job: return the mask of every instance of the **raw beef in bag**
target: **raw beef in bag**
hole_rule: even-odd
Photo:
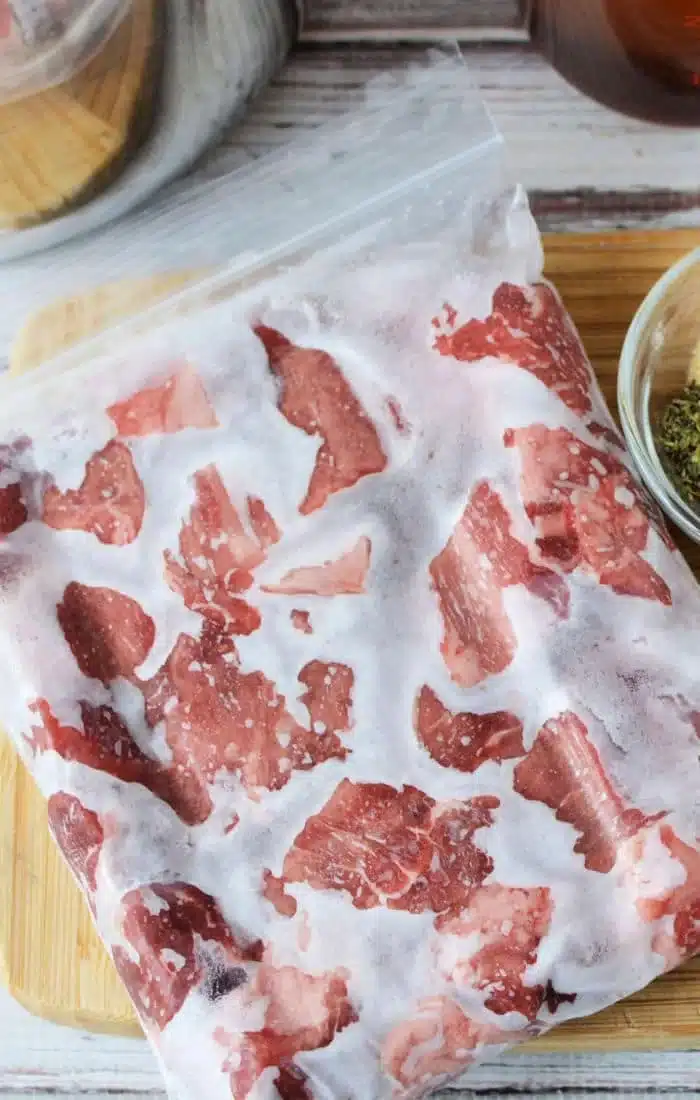
[[[259,234],[258,254],[240,256],[229,268],[26,377],[1,383],[0,662],[6,685],[2,717],[47,798],[53,833],[81,886],[165,1072],[172,1097],[188,1100],[383,1100],[420,1097],[456,1079],[476,1061],[625,997],[699,949],[698,771],[700,604],[696,583],[636,479],[562,302],[542,277],[540,242],[521,192],[509,184],[501,143],[458,69],[448,64],[377,90],[347,124],[210,192],[191,244],[196,262],[205,236],[233,249],[236,233]],[[166,241],[162,211],[150,231]]]

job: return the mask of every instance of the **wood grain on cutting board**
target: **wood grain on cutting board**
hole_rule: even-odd
[[[8,742],[0,734],[0,977],[19,1001],[35,1013],[58,1022],[103,1032],[138,1034],[140,1030],[112,965],[94,932],[86,906],[49,837],[44,803]],[[614,405],[618,356],[626,328],[643,296],[663,270],[689,249],[700,245],[700,231],[663,232],[551,237],[547,239],[548,274],[556,281],[580,329],[606,395]],[[649,990],[589,1020],[565,1026],[531,1046],[540,1050],[598,1050],[700,1047],[700,961],[658,981]],[[17,340],[12,365],[15,371],[29,370],[55,352],[119,319],[183,285],[182,275],[99,290],[79,300],[58,304],[41,313]],[[682,547],[700,577],[700,549],[682,540]]]

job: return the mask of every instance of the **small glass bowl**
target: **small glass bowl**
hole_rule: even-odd
[[[684,389],[688,382],[689,369],[700,344],[700,247],[679,261],[657,282],[640,307],[628,331],[621,355],[618,378],[618,403],[623,430],[631,455],[646,486],[669,518],[695,542],[700,543],[700,505],[693,507],[684,500],[677,489],[655,442],[655,426],[665,406]]]
[[[0,104],[21,99],[66,81],[82,68],[100,50],[130,9],[132,0],[0,0]]]

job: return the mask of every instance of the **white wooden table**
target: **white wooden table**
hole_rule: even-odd
[[[249,118],[207,162],[202,171],[214,174],[287,140],[301,127],[309,127],[346,110],[369,76],[389,66],[402,65],[425,46],[449,38],[458,38],[483,92],[509,142],[515,169],[531,192],[535,210],[543,229],[582,229],[641,225],[700,224],[700,133],[665,131],[630,122],[598,107],[568,88],[529,48],[517,25],[515,0],[312,0],[312,18],[301,47],[273,88],[260,101]],[[63,1030],[32,1019],[0,992],[0,1100],[55,1096],[80,1100],[122,1100],[164,1096],[153,1060],[144,1042],[107,1039]],[[474,1073],[460,1100],[470,1097],[565,1097],[569,1100],[658,1097],[668,1100],[700,1094],[700,1053],[680,1053],[589,1056],[516,1055],[498,1065],[486,1065]]]

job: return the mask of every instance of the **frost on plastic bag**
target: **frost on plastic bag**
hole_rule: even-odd
[[[422,1096],[461,1075],[474,1062],[627,995],[700,949],[700,860],[695,777],[698,771],[700,602],[695,582],[636,480],[565,309],[541,274],[539,243],[521,196],[505,185],[495,138],[451,157],[465,103],[455,101],[443,117],[443,167],[382,195],[357,218],[324,225],[327,243],[289,266],[248,268],[246,289],[222,297],[228,275],[151,315],[135,334],[126,327],[27,379],[4,384],[0,489],[0,663],[13,692],[2,715],[48,799],[52,830],[81,885],[176,1096],[217,1100],[376,1100]],[[407,114],[384,144],[396,173],[417,150]]]

